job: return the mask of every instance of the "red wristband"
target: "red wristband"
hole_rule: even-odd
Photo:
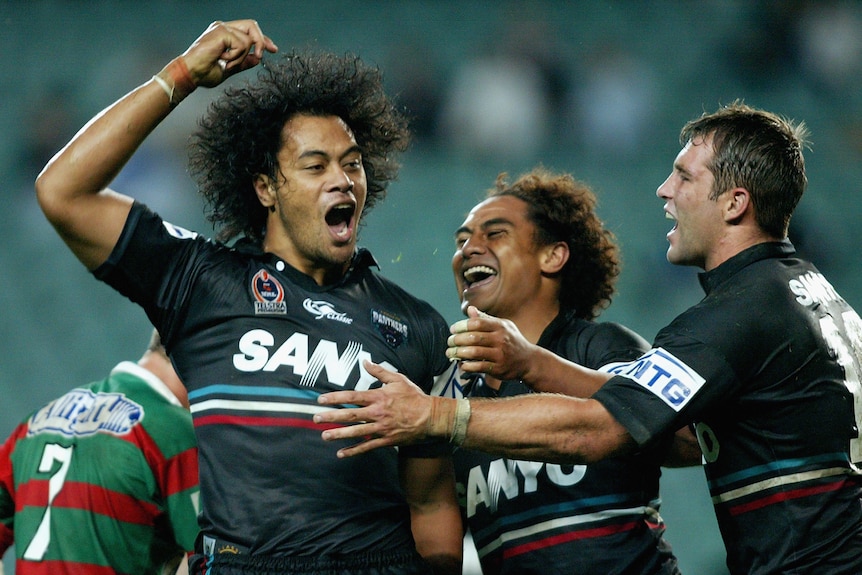
[[[182,56],[173,59],[158,75],[152,77],[162,88],[168,96],[170,105],[175,106],[197,88],[191,76]]]
[[[174,89],[174,98],[176,98],[177,103],[193,92],[197,87],[193,80],[182,56],[178,56],[168,64],[165,69],[171,78]]]

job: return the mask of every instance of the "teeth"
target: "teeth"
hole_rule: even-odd
[[[668,212],[665,212],[665,218],[668,219],[675,221],[677,219]]]
[[[464,271],[463,276],[466,281],[470,283],[484,279],[488,277],[497,275],[497,271],[487,266],[474,266]]]

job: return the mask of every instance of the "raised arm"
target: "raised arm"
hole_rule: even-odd
[[[104,110],[86,124],[67,145],[51,159],[36,180],[37,199],[45,215],[74,253],[88,269],[95,269],[107,259],[119,237],[132,203],[132,198],[110,191],[107,187],[145,139],[179,102],[199,86],[213,87],[229,76],[257,65],[265,51],[275,52],[277,48],[252,19],[229,22],[215,22],[180,56],[167,65],[157,76],[143,84]]]

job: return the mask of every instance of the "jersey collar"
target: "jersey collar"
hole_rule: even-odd
[[[259,244],[245,238],[241,238],[233,246],[236,251],[256,258],[268,265],[278,269],[277,263],[282,261],[286,269],[278,271],[291,275],[302,276],[296,281],[304,281],[300,279],[309,277],[294,268],[277,255],[262,250]],[[340,282],[332,285],[339,285],[357,273],[361,273],[365,270],[372,267],[381,269],[376,259],[367,248],[359,247],[354,254],[349,267]],[[323,286],[327,288],[332,286]]]
[[[111,375],[122,373],[131,374],[144,381],[155,391],[169,402],[178,406],[182,406],[179,400],[166,384],[153,373],[134,362],[128,361],[122,361],[112,369]]]
[[[697,275],[702,288],[707,295],[717,286],[744,268],[751,264],[764,259],[772,258],[789,257],[795,255],[796,251],[789,239],[775,242],[766,242],[754,245],[742,251],[708,272],[702,272]]]

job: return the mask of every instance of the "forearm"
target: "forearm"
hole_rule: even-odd
[[[590,397],[611,377],[607,374],[583,367],[527,340],[511,320],[496,318],[483,313],[473,306],[469,306],[467,311],[469,318],[451,325],[451,334],[447,341],[447,356],[451,359],[460,361],[460,369],[466,373],[480,373],[502,380],[520,380],[536,391],[561,394],[584,398]]]
[[[454,471],[450,457],[437,458],[409,458],[402,460],[401,473],[402,486],[411,512],[411,526],[417,551],[433,568],[435,575],[460,575],[462,570],[463,540],[463,530],[460,511],[455,492]]]
[[[703,465],[703,455],[696,436],[689,427],[683,427],[675,433],[674,438],[662,466],[671,468],[676,467],[682,467]]]
[[[515,459],[561,463],[586,464],[632,449],[635,443],[624,428],[598,402],[554,394],[534,394],[516,397],[491,400],[471,400],[471,412],[462,446]],[[449,400],[444,411],[454,411],[455,400]],[[443,433],[448,437],[451,433],[451,428]]]
[[[586,368],[563,358],[546,349],[536,346],[527,370],[522,376],[522,381],[532,389],[539,392],[556,393],[583,398],[588,398],[610,379],[611,375]]]
[[[412,513],[411,521],[413,534],[417,550],[422,557],[432,566],[435,575],[460,575],[462,571],[463,553],[463,529],[461,523],[460,512],[456,504],[455,505],[437,506],[435,509]]]
[[[323,440],[362,439],[359,443],[338,450],[338,457],[354,456],[381,447],[414,443],[427,437],[447,438],[459,445],[493,454],[524,460],[581,464],[632,451],[637,446],[630,434],[598,401],[557,394],[541,393],[496,399],[455,399],[440,397],[430,397],[403,375],[366,361],[365,368],[385,385],[381,388],[363,391],[337,391],[321,395],[317,402],[324,405],[351,405],[360,407],[326,410],[315,414],[314,421],[319,424],[335,423],[350,424],[326,429],[322,433]]]

